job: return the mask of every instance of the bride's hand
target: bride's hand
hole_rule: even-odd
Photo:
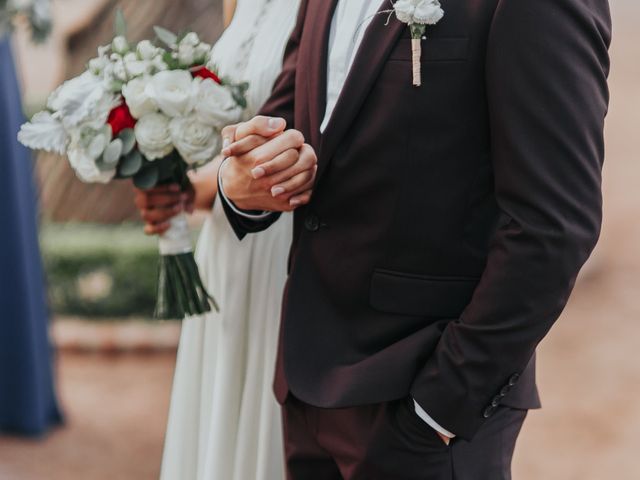
[[[167,185],[163,185],[147,190],[135,189],[135,203],[140,212],[142,218],[145,223],[144,231],[147,235],[162,234],[169,229],[171,218],[183,211],[189,213],[193,213],[194,205],[195,193],[192,188],[184,192],[180,190],[180,186],[176,184],[171,184]]]
[[[228,198],[241,208],[248,210],[258,209],[274,211],[289,211],[309,202],[317,168],[317,158],[313,148],[304,143],[304,136],[299,131],[293,130],[284,131],[286,123],[283,119],[258,116],[247,122],[228,127],[222,131],[225,144],[222,154],[229,160],[222,174],[222,178]]]

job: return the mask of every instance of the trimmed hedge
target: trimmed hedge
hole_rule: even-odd
[[[57,314],[98,318],[135,316],[151,317],[155,304],[158,258],[157,239],[144,235],[140,224],[127,224],[116,226],[85,224],[45,224],[41,230],[41,249],[48,282],[49,294],[52,310]]]

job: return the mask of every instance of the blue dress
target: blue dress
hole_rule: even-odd
[[[20,96],[9,40],[0,38],[0,433],[13,433],[32,436],[43,434],[52,426],[61,422],[61,416],[55,396],[52,371],[53,350],[48,340],[48,312],[43,273],[37,235],[36,200],[33,182],[31,153],[17,143],[16,136],[23,119]]]

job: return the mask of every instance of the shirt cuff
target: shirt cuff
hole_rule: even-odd
[[[414,399],[414,405],[416,414],[426,423],[432,428],[442,435],[448,438],[452,439],[457,436],[445,429],[436,422],[430,417]]]
[[[229,199],[225,193],[222,181],[222,171],[228,159],[229,158],[225,158],[221,164],[218,171],[218,186],[219,194],[224,202],[228,205],[231,210],[238,215],[252,220],[261,220],[266,218],[270,216],[272,212],[265,211],[261,212],[250,212],[241,210],[235,206],[233,202]]]

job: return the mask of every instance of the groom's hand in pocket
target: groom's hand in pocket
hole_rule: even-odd
[[[317,157],[314,150],[304,142],[304,137],[299,131],[291,130],[285,131],[286,123],[280,118],[256,117],[250,121],[226,128],[223,132],[225,147],[222,153],[227,159],[221,178],[226,196],[239,208],[246,210],[289,211],[309,202],[316,172]]]

